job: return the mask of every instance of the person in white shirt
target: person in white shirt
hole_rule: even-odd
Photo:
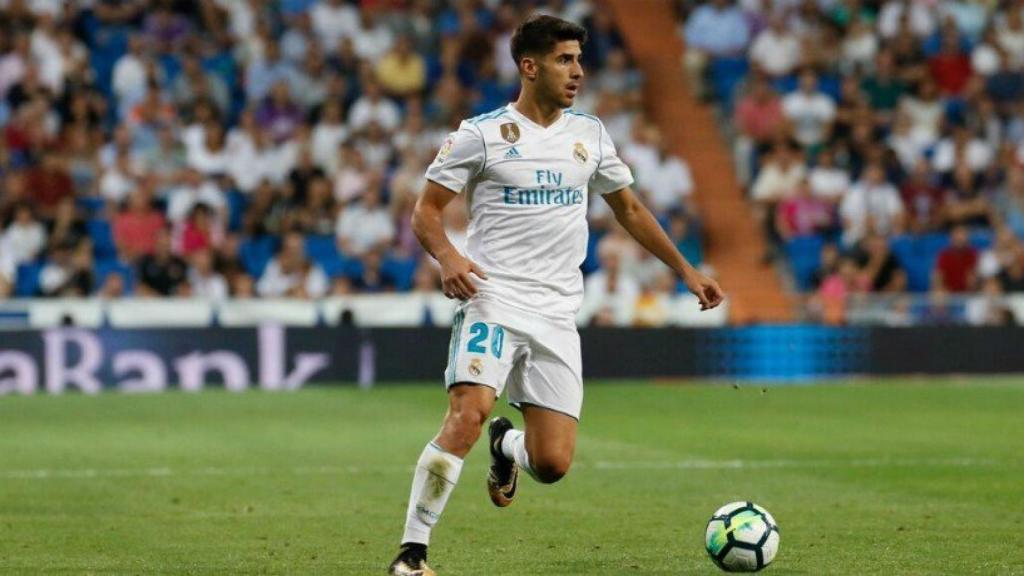
[[[778,15],[771,18],[769,27],[757,35],[749,50],[749,57],[764,72],[770,76],[775,77],[787,76],[793,72],[800,63],[802,56],[800,39],[793,32],[789,30],[783,17]]]
[[[815,73],[810,71],[805,71],[800,75],[799,84],[799,89],[789,94],[783,98],[783,113],[793,124],[793,134],[797,141],[805,147],[812,147],[821,144],[827,139],[831,132],[832,125],[836,115],[836,105],[832,98],[818,90],[818,79]]]
[[[597,313],[603,310],[610,310],[615,324],[621,326],[627,326],[632,323],[633,307],[641,291],[640,284],[634,276],[621,265],[622,256],[617,244],[603,242],[598,246],[599,269],[588,276],[585,281],[585,292],[587,296],[584,307],[580,311],[579,320],[584,323],[589,323]]]
[[[194,253],[190,259],[190,265],[187,277],[190,295],[195,298],[211,301],[222,301],[228,297],[228,286],[224,277],[214,269],[213,255],[209,249],[203,249]]]
[[[370,122],[375,122],[388,132],[394,131],[400,123],[400,112],[396,104],[391,100],[384,96],[382,89],[377,82],[372,80],[365,83],[363,95],[355,101],[350,110],[348,120],[352,130],[358,131],[364,129]]]
[[[344,120],[341,104],[335,100],[328,100],[324,105],[320,120],[314,127],[311,134],[311,144],[313,157],[316,164],[330,174],[334,174],[337,168],[338,146],[348,138],[349,132]]]
[[[102,196],[109,202],[115,205],[120,205],[137,186],[137,179],[138,175],[134,167],[131,155],[126,151],[119,151],[115,166],[105,169],[99,181],[99,189]]]
[[[936,29],[938,24],[937,20],[939,13],[934,7],[935,2],[931,0],[887,0],[878,15],[877,23],[879,32],[884,39],[891,39],[900,32],[903,18],[909,18],[910,29],[917,38],[924,39],[931,35]]]
[[[35,219],[31,207],[27,204],[21,204],[15,209],[13,220],[4,232],[0,239],[9,257],[15,266],[34,261],[40,254],[46,243],[46,233],[43,224]]]
[[[366,190],[362,195],[360,201],[352,204],[342,210],[337,219],[336,234],[341,252],[351,256],[361,256],[370,251],[386,247],[395,237],[395,227],[392,217],[386,206],[382,205],[380,195],[381,178],[379,174],[372,174]]]
[[[839,203],[846,193],[850,186],[850,176],[847,170],[836,165],[834,151],[830,148],[825,148],[819,154],[815,165],[811,170],[808,177],[810,187],[813,195],[835,205]]]
[[[137,34],[130,37],[128,43],[128,51],[116,61],[113,71],[112,82],[113,91],[119,100],[140,100],[146,90],[146,83],[145,46],[143,37]]]
[[[394,41],[394,37],[390,30],[382,23],[374,8],[363,8],[360,12],[359,24],[352,37],[355,51],[359,58],[375,65],[390,49]]]
[[[582,300],[583,282],[580,266],[585,258],[588,232],[587,205],[591,190],[603,196],[626,231],[682,278],[707,309],[717,306],[724,297],[719,285],[686,262],[650,212],[630,189],[633,179],[599,118],[571,110],[584,74],[580,60],[586,29],[552,16],[536,15],[523,22],[512,36],[511,51],[520,71],[521,89],[517,101],[464,122],[446,140],[427,172],[428,183],[414,209],[413,228],[425,250],[440,262],[444,294],[461,301],[456,312],[445,382],[450,406],[440,433],[424,448],[414,473],[401,549],[389,569],[390,576],[433,576],[426,559],[431,532],[457,483],[463,462],[502,391],[508,388],[510,402],[522,410],[526,430],[516,430],[507,418],[495,418],[488,429],[491,464],[487,485],[493,504],[507,507],[515,496],[519,469],[545,484],[556,482],[566,474],[571,463],[582,402],[582,364],[575,318]],[[457,252],[445,235],[442,212],[457,195],[465,193],[469,207],[470,221],[465,254]]]
[[[840,204],[840,215],[843,221],[843,244],[849,247],[853,246],[870,233],[877,233],[887,236],[902,230],[905,213],[902,200],[897,188],[887,181],[883,166],[876,164],[871,164],[866,168],[862,179],[855,184]]]
[[[267,265],[255,288],[258,295],[264,297],[319,298],[326,294],[330,286],[329,278],[320,266],[309,263],[304,254],[304,238],[300,233],[292,232],[284,236],[280,252]]]
[[[175,187],[168,193],[167,202],[167,218],[175,224],[183,224],[195,205],[201,203],[210,206],[222,221],[226,210],[226,201],[224,193],[213,181],[204,179],[203,175],[196,170],[190,168],[185,172],[180,185]]]
[[[336,49],[340,40],[344,37],[353,37],[359,25],[359,14],[356,8],[344,0],[322,0],[311,8],[310,15],[314,30],[319,39],[324,51],[332,52]]]
[[[647,180],[646,192],[651,206],[659,215],[674,209],[682,208],[692,214],[694,210],[692,203],[692,197],[694,189],[694,182],[688,164],[681,158],[672,152],[669,145],[658,132],[655,142],[657,151],[656,163],[652,172]]]
[[[988,168],[993,159],[995,152],[986,141],[973,135],[970,129],[964,126],[956,126],[951,135],[939,141],[935,148],[932,159],[932,168],[939,173],[947,173],[952,171],[956,165],[963,161],[973,172],[978,173]]]

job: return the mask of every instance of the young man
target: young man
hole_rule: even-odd
[[[583,393],[580,343],[574,319],[582,298],[582,277],[579,268],[585,257],[588,229],[586,221],[588,190],[602,194],[618,220],[639,243],[673,269],[699,298],[703,310],[713,308],[724,300],[720,286],[687,263],[653,217],[629,188],[633,180],[599,119],[570,110],[583,76],[579,55],[587,33],[578,25],[550,16],[534,16],[522,24],[511,39],[511,52],[520,69],[522,88],[517,102],[461,123],[459,129],[448,137],[426,174],[428,182],[413,214],[413,227],[424,248],[441,263],[444,294],[462,301],[455,316],[445,378],[450,404],[439,434],[424,449],[415,470],[401,550],[388,572],[394,576],[434,576],[426,561],[430,534],[458,480],[463,463],[502,391],[507,387],[509,402],[523,412],[525,431],[517,430],[507,418],[495,418],[488,427],[491,468],[486,482],[494,505],[505,507],[514,499],[520,469],[541,483],[554,483],[566,474],[572,461]],[[446,204],[464,190],[471,218],[465,255],[459,253],[446,238],[441,216]]]

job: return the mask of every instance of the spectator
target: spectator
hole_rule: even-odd
[[[139,100],[146,92],[147,75],[146,70],[145,40],[140,34],[134,34],[129,37],[128,44],[128,51],[117,60],[114,66],[112,83],[115,96],[124,104],[130,105],[134,101]]]
[[[594,310],[584,311],[583,316],[595,316],[601,308],[607,307],[611,310],[614,323],[618,325],[627,325],[631,323],[633,307],[640,293],[640,286],[632,276],[624,271],[622,264],[622,253],[616,244],[602,242],[597,250],[601,265],[600,269],[587,277],[585,281],[585,292],[590,300],[589,304]]]
[[[793,124],[793,133],[796,140],[804,147],[815,147],[825,142],[830,135],[832,124],[836,116],[836,107],[834,101],[827,95],[818,89],[818,79],[814,72],[806,71],[800,74],[798,90],[786,96],[783,100],[783,111],[785,115]]]
[[[74,197],[74,184],[64,166],[62,159],[52,154],[48,154],[43,157],[42,163],[28,170],[26,186],[29,193],[29,198],[42,218],[51,218],[56,208],[64,198]]]
[[[808,180],[813,196],[826,202],[834,207],[838,205],[850,187],[850,176],[847,170],[837,165],[834,149],[826,148],[819,153],[816,163],[809,173]]]
[[[979,258],[977,250],[970,245],[970,237],[967,228],[961,225],[954,228],[950,236],[950,245],[939,254],[933,279],[933,284],[951,293],[962,293],[972,289],[976,281],[976,270]]]
[[[863,178],[854,185],[840,204],[840,215],[844,223],[843,243],[848,246],[852,246],[872,232],[888,236],[903,229],[904,206],[896,188],[887,181],[883,167],[878,164],[872,164],[865,169]]]
[[[426,64],[422,56],[414,52],[411,39],[407,36],[399,36],[393,47],[379,62],[376,67],[376,76],[384,91],[393,97],[401,98],[420,93],[424,89],[426,82]]]
[[[13,220],[4,231],[0,239],[12,262],[17,265],[34,261],[40,256],[46,245],[46,235],[44,226],[35,217],[31,207],[27,204],[20,204],[14,210]]]
[[[1017,293],[1024,292],[1024,249],[1018,244],[1013,252],[1009,257],[1002,271],[998,274],[997,278],[1003,292],[1010,293]]]
[[[376,122],[380,127],[389,132],[393,131],[398,127],[400,120],[400,114],[397,105],[383,95],[383,91],[379,83],[374,80],[369,80],[364,87],[364,95],[354,103],[349,113],[348,121],[353,130],[360,131],[372,122]]]
[[[394,238],[395,227],[387,208],[381,204],[379,180],[375,177],[375,182],[371,183],[359,202],[349,205],[339,213],[336,229],[336,234],[340,249],[345,255],[362,256],[371,251],[386,248]]]
[[[169,193],[167,199],[167,218],[173,223],[182,223],[187,217],[195,204],[202,203],[212,207],[219,219],[226,209],[226,200],[223,192],[212,180],[204,179],[203,173],[193,168],[185,171],[181,184]]]
[[[749,90],[740,99],[736,107],[734,121],[740,133],[735,144],[736,163],[740,180],[745,184],[750,182],[752,171],[752,162],[755,151],[778,137],[785,123],[781,100],[771,87],[767,80],[760,76],[751,78]]]
[[[342,38],[354,36],[358,27],[359,14],[356,8],[343,0],[320,0],[311,8],[310,17],[314,30],[325,50],[332,51],[337,48]]]
[[[658,213],[666,213],[672,210],[681,209],[693,214],[695,210],[692,197],[694,184],[689,167],[684,160],[672,152],[669,145],[661,136],[659,132],[655,132],[653,143],[656,149],[656,155],[649,175],[643,179],[645,191],[650,202],[650,206]]]
[[[166,222],[163,215],[153,208],[151,194],[148,189],[143,188],[135,191],[129,197],[127,206],[114,217],[112,231],[115,243],[119,254],[127,261],[133,262],[145,255],[152,254],[155,250],[159,232],[165,228]]]
[[[944,223],[945,213],[945,193],[935,180],[932,174],[927,159],[920,158],[907,179],[901,187],[900,192],[902,200],[907,212],[907,224],[909,231],[917,234],[938,231]]]
[[[880,234],[872,234],[863,240],[854,251],[853,257],[860,269],[863,284],[873,292],[892,293],[903,293],[907,287],[907,275],[891,251],[888,240]]]
[[[955,166],[947,191],[945,201],[945,221],[950,224],[962,224],[980,226],[990,226],[995,219],[988,199],[984,194],[979,183],[980,179],[965,161]]]
[[[208,250],[215,248],[223,235],[223,231],[218,228],[211,208],[205,204],[199,203],[193,206],[188,218],[180,235],[178,254],[187,259],[197,252]]]
[[[799,151],[793,144],[785,143],[775,147],[765,160],[765,164],[751,188],[751,197],[754,203],[754,215],[770,237],[775,238],[775,229],[773,217],[778,203],[793,194],[798,185],[806,176],[806,169]]]
[[[801,61],[802,54],[800,39],[794,32],[790,30],[781,14],[776,14],[770,20],[769,27],[757,35],[750,47],[749,54],[752,61],[768,76],[777,78],[791,75]]]
[[[958,95],[963,91],[972,73],[970,58],[961,49],[960,37],[955,32],[943,33],[941,44],[941,49],[939,53],[929,59],[928,64],[931,75],[940,91],[948,95]]]
[[[826,201],[813,195],[808,181],[804,179],[798,183],[792,195],[783,199],[778,203],[775,215],[775,225],[778,236],[783,240],[789,240],[797,236],[812,235],[827,232],[834,227],[833,207]]]
[[[730,0],[713,0],[695,9],[686,24],[684,31],[684,36],[687,46],[685,62],[692,88],[699,97],[706,97],[705,86],[703,78],[709,62],[718,58],[733,57],[742,54],[746,48],[750,38],[749,25],[741,9]]]
[[[187,291],[187,263],[172,253],[170,232],[165,228],[159,230],[156,235],[153,252],[142,256],[138,261],[137,270],[139,282],[139,293],[144,296],[177,296]]]
[[[77,246],[89,238],[89,233],[86,225],[76,206],[74,199],[69,197],[64,199],[58,204],[53,218],[45,223],[46,227],[47,247],[51,249],[60,245]]]
[[[78,245],[65,244],[55,247],[40,274],[40,288],[42,296],[53,297],[86,297],[92,293],[94,285],[93,265],[91,244],[86,242]]]
[[[214,269],[212,252],[208,249],[200,249],[192,254],[189,260],[190,264],[187,275],[188,290],[191,297],[209,301],[222,301],[228,297],[228,286],[224,277]]]
[[[292,232],[284,235],[281,250],[268,264],[255,287],[256,293],[262,297],[319,298],[326,294],[329,287],[329,278],[318,265],[308,262],[304,254],[304,241],[301,234]]]

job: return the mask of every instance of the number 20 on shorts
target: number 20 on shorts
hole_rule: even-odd
[[[469,331],[472,336],[467,345],[467,349],[469,353],[486,354],[488,351],[488,340],[491,354],[493,354],[496,358],[500,358],[502,354],[505,332],[503,327],[496,325],[490,326],[483,322],[476,322],[470,326]]]

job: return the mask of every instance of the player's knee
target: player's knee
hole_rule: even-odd
[[[487,415],[483,411],[468,409],[450,411],[445,426],[445,434],[449,442],[458,448],[460,452],[469,450],[474,445],[481,434],[481,430]]]
[[[567,475],[571,466],[571,457],[564,455],[545,455],[535,459],[531,457],[530,465],[536,478],[541,482],[547,484],[551,484],[557,482]]]

